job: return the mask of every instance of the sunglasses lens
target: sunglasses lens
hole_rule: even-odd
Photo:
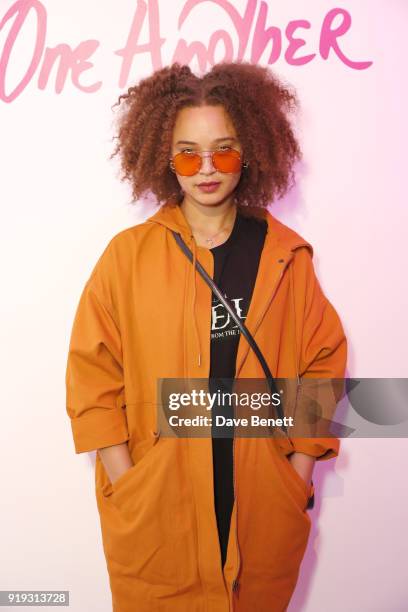
[[[181,152],[182,153],[177,154],[173,159],[174,166],[177,174],[184,176],[191,176],[195,174],[199,171],[201,163],[201,159],[199,155],[193,153],[193,155]]]
[[[221,172],[228,173],[236,173],[240,171],[241,165],[241,160],[240,153],[236,150],[233,149],[229,151],[223,151],[215,152],[214,155],[213,160],[215,168]]]
[[[228,151],[218,151],[213,153],[213,162],[214,166],[218,171],[226,173],[239,173],[241,166],[241,157],[239,151],[232,149]],[[173,161],[176,173],[183,176],[192,176],[200,170],[201,164],[201,155],[182,152],[174,156]]]

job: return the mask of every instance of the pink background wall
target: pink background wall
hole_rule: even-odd
[[[225,54],[266,64],[272,51],[275,70],[296,87],[303,107],[297,123],[304,153],[296,187],[270,211],[309,240],[315,248],[315,265],[324,290],[341,315],[349,341],[349,377],[408,377],[407,277],[406,272],[407,199],[405,193],[408,94],[405,44],[408,4],[402,0],[368,0],[333,2],[326,0],[258,1],[128,2],[63,0],[27,3],[34,6],[24,20],[24,3],[0,0],[0,128],[2,239],[0,243],[3,291],[1,329],[3,388],[3,419],[0,434],[3,474],[0,577],[0,589],[71,589],[71,610],[110,610],[109,591],[93,492],[93,454],[75,456],[65,406],[64,374],[67,345],[74,312],[82,288],[99,254],[113,234],[144,219],[154,211],[150,203],[129,206],[130,188],[119,183],[116,165],[107,161],[113,147],[111,106],[124,88],[177,57],[187,62],[187,46],[200,40],[216,62]],[[311,512],[313,527],[298,586],[290,611],[321,612],[394,612],[407,610],[408,592],[404,563],[408,555],[405,439],[343,439],[339,459],[315,465],[316,506]],[[262,16],[283,44],[262,48]],[[52,50],[64,43],[65,58],[59,70],[51,64]],[[329,35],[331,10],[340,12],[331,29],[346,28],[342,36]],[[304,37],[305,45],[296,49],[287,37]],[[151,43],[136,53],[137,27],[141,26],[139,44]],[[203,67],[194,59],[190,66],[198,72]],[[153,28],[146,27],[149,13]]]

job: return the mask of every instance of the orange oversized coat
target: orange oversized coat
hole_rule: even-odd
[[[197,246],[180,207],[162,207],[145,222],[118,232],[106,246],[86,283],[77,308],[70,341],[66,374],[67,408],[77,454],[127,441],[134,465],[111,484],[97,453],[95,471],[95,489],[114,612],[283,612],[291,599],[312,524],[306,506],[312,490],[297,473],[286,456],[296,450],[323,460],[338,455],[338,438],[235,438],[234,447],[235,499],[232,514],[226,564],[222,569],[214,503],[212,448],[211,438],[173,438],[161,436],[156,413],[156,383],[159,378],[206,378],[210,373],[211,291],[177,244],[169,229],[178,231],[209,275],[213,276],[213,256],[208,249]],[[343,378],[346,365],[347,343],[339,316],[323,293],[314,271],[312,245],[265,210],[268,229],[245,325],[255,337],[274,377],[314,377]],[[235,377],[264,378],[264,372],[244,336],[240,335]]]

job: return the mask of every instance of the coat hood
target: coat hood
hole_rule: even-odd
[[[257,211],[268,223],[268,230],[267,241],[280,246],[288,251],[292,251],[301,247],[307,247],[313,257],[313,246],[295,231],[287,226],[276,218],[267,209],[258,208]],[[191,229],[183,212],[180,206],[168,203],[168,204],[161,206],[157,212],[147,219],[147,223],[157,223],[177,232],[186,240],[191,239],[192,235]]]
[[[193,264],[191,268],[193,287],[193,297],[191,305],[193,321],[198,348],[198,365],[201,366],[201,347],[196,315],[196,288],[197,272],[196,268],[197,250],[197,245],[188,222],[182,210],[178,204],[168,203],[160,207],[158,211],[149,218],[146,222],[160,225],[169,230],[173,230],[179,234],[193,253]],[[267,210],[263,208],[258,208],[257,213],[267,221],[268,227],[263,250],[266,255],[273,251],[278,255],[282,255],[286,257],[287,264],[292,258],[295,250],[301,248],[307,248],[310,252],[311,257],[313,257],[313,249],[312,245],[296,232],[278,220]],[[289,267],[291,282],[291,289],[294,305],[294,288],[292,266]]]

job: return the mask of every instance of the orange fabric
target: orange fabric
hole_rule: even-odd
[[[236,486],[226,564],[222,570],[214,504],[211,438],[172,438],[161,435],[156,420],[156,382],[158,378],[208,378],[210,362],[211,290],[177,245],[169,229],[177,230],[211,277],[214,262],[210,250],[196,246],[182,210],[177,206],[160,208],[149,220],[119,232],[108,244],[96,264],[82,292],[72,328],[66,373],[67,411],[71,421],[76,454],[127,441],[134,464],[112,486],[97,453],[95,472],[95,487],[114,612],[205,612],[284,612],[291,598],[312,525],[306,506],[311,491],[286,458],[294,449],[322,460],[336,456],[340,450],[338,438],[236,438],[234,444],[234,470]],[[317,377],[342,378],[346,369],[347,343],[339,316],[322,291],[312,264],[313,248],[302,237],[265,210],[268,230],[246,323],[262,351],[274,376],[298,378]],[[237,378],[264,378],[264,372],[244,336],[239,339],[236,374]]]

